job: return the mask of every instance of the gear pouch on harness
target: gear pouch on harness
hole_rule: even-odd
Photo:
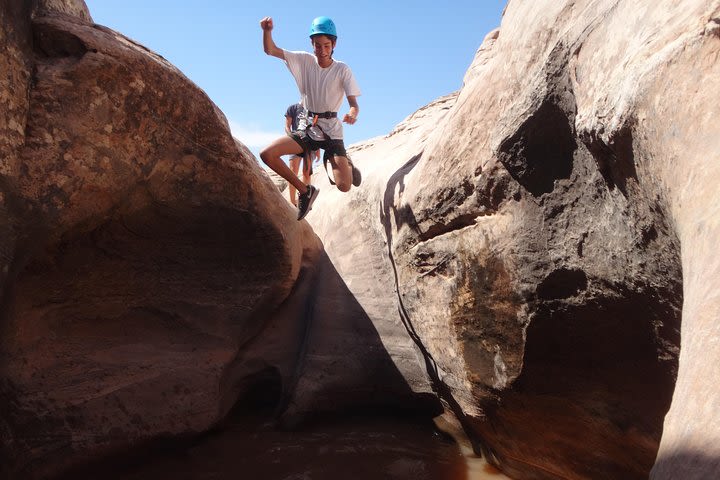
[[[311,139],[318,142],[324,141],[328,138],[325,133],[317,124],[313,124],[306,129],[306,132]]]
[[[329,140],[330,138],[321,128],[318,124],[318,118],[324,118],[328,119],[337,117],[337,112],[333,112],[315,113],[308,111],[308,120],[312,122],[306,130],[306,132],[311,139],[317,142],[320,142],[325,140]]]

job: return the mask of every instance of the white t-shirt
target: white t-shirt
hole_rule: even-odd
[[[301,102],[308,111],[319,113],[330,111],[338,113],[346,96],[359,96],[361,93],[350,67],[341,61],[335,60],[329,67],[323,68],[318,65],[316,57],[308,52],[284,51],[285,61],[291,73],[295,79],[301,95]],[[344,134],[340,117],[330,119],[319,119],[318,124],[331,139],[342,139]]]

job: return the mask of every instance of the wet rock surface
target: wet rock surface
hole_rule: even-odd
[[[337,419],[328,418],[300,430],[281,430],[255,416],[228,421],[223,427],[186,442],[173,442],[135,457],[117,458],[111,463],[106,461],[101,465],[71,472],[63,478],[82,479],[102,478],[140,480],[171,476],[178,479],[210,478],[214,479],[257,478],[280,479],[310,478],[320,480],[344,479],[363,480],[371,478],[433,480],[463,480],[468,478],[466,462],[453,440],[438,433],[426,418],[406,418],[375,416],[368,417],[348,415]],[[500,480],[504,476],[493,474],[489,467],[484,478]]]

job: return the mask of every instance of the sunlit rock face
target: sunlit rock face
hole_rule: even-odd
[[[518,478],[678,478],[708,478],[719,473],[718,346],[718,290],[720,263],[714,249],[719,232],[720,127],[717,118],[720,1],[638,2],[564,1],[512,2],[508,5],[499,31],[488,34],[465,78],[460,92],[421,109],[388,135],[356,146],[350,154],[365,176],[363,187],[344,195],[332,191],[322,176],[317,177],[322,193],[309,219],[352,292],[370,310],[387,291],[439,392],[481,449],[506,472]],[[391,270],[373,267],[383,261]]]

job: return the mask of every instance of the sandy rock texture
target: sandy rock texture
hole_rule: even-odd
[[[720,477],[719,306],[720,261],[715,253],[720,227],[720,133],[717,100],[720,95],[720,1],[510,0],[500,28],[486,35],[457,92],[440,98],[410,116],[390,133],[352,147],[349,153],[363,172],[363,186],[344,195],[330,186],[321,169],[313,178],[322,191],[307,222],[296,222],[294,210],[245,146],[231,137],[226,119],[201,90],[164,59],[118,33],[95,24],[82,0],[41,0],[29,2],[0,1],[0,333],[0,478],[46,478],[74,471],[117,454],[141,450],[166,438],[189,438],[221,424],[245,398],[271,403],[286,426],[313,416],[379,409],[451,414],[479,451],[512,478],[698,479]]]
[[[66,15],[84,22],[92,23],[93,21],[88,8],[83,0],[31,0],[24,3],[31,4],[33,17],[40,16],[44,16],[56,14]]]
[[[717,116],[720,2],[509,1],[500,29],[488,34],[464,80],[462,91],[414,114],[386,138],[374,139],[355,148],[351,155],[367,179],[361,188],[342,197],[320,179],[321,194],[309,219],[341,275],[361,304],[378,303],[378,291],[393,292],[399,314],[439,393],[477,444],[503,471],[516,478],[706,478],[720,475],[718,387],[718,261],[712,250],[718,234],[719,127]],[[380,251],[391,269],[365,267]]]
[[[43,478],[105,454],[139,446],[153,438],[190,434],[208,429],[226,414],[241,387],[227,383],[238,351],[262,329],[273,311],[288,296],[300,271],[304,253],[321,247],[305,223],[295,222],[294,214],[247,149],[230,136],[227,121],[202,91],[162,58],[115,32],[92,23],[83,2],[1,2],[0,7],[3,76],[0,82],[0,148],[4,157],[0,170],[0,241],[2,317],[0,324],[0,478]]]
[[[399,322],[376,326],[345,284],[308,223],[296,221],[296,212],[279,190],[285,184],[263,170],[247,147],[232,137],[225,117],[198,87],[161,57],[115,31],[93,23],[83,1],[0,2],[0,65],[6,73],[0,80],[0,294],[0,478],[94,478],[115,461],[208,432],[233,418],[252,418],[253,412],[237,410],[273,406],[275,419],[287,427],[317,415],[384,409],[421,411],[428,417],[442,410]],[[399,339],[390,352],[383,342],[388,336]]]

